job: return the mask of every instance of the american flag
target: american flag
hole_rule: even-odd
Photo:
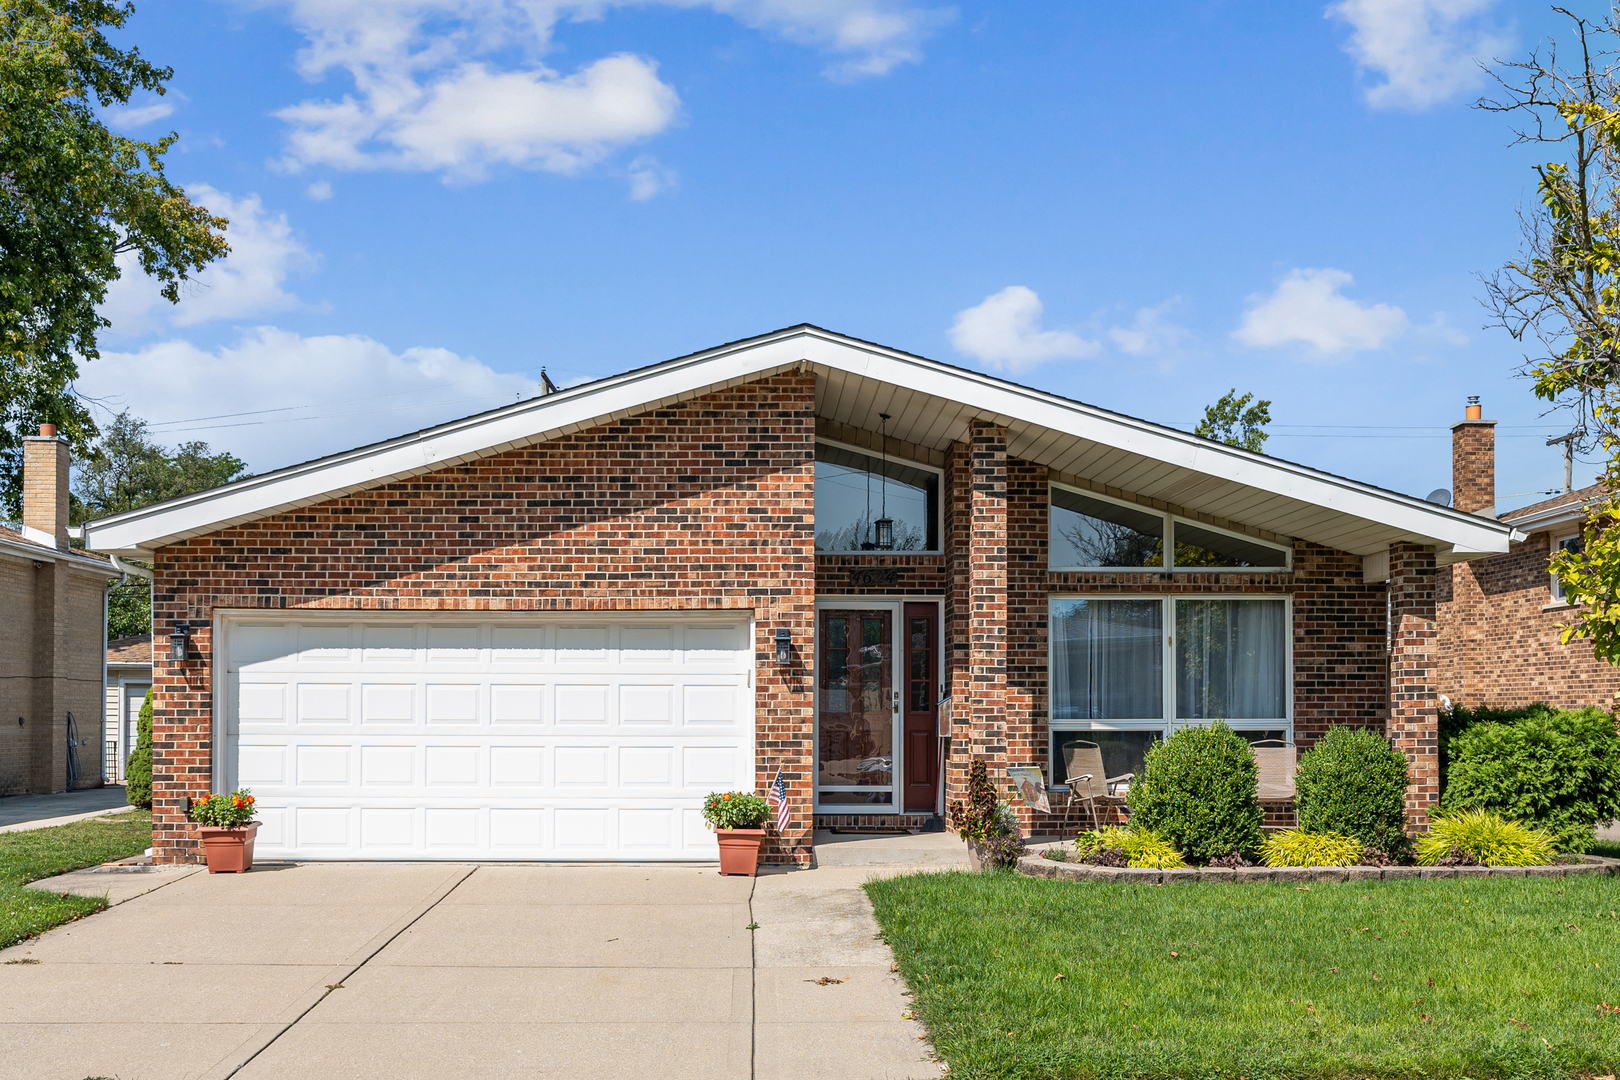
[[[776,807],[776,826],[779,834],[784,834],[790,819],[790,813],[787,795],[787,782],[780,765],[775,779],[768,790],[767,799],[768,805]]]

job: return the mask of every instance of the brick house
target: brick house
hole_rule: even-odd
[[[24,439],[24,489],[22,529],[0,528],[0,795],[59,792],[102,784],[101,697],[103,677],[106,590],[114,572],[107,561],[70,548],[68,533],[69,446],[50,425],[43,425],[39,436]]]
[[[1597,706],[1614,709],[1620,689],[1620,669],[1594,656],[1590,641],[1578,639],[1561,644],[1560,628],[1570,621],[1571,611],[1558,581],[1549,573],[1549,561],[1560,548],[1579,544],[1589,507],[1604,498],[1603,486],[1595,484],[1496,516],[1494,422],[1482,418],[1480,405],[1471,404],[1465,419],[1453,427],[1453,503],[1457,509],[1503,522],[1514,529],[1510,551],[1445,568],[1438,581],[1437,616],[1440,650],[1439,693],[1460,706],[1520,707],[1540,702],[1566,707]]]
[[[707,859],[716,851],[698,810],[709,790],[762,789],[780,770],[789,783],[792,824],[766,842],[768,860],[808,862],[816,824],[920,824],[960,794],[969,762],[1038,767],[1060,785],[1055,750],[1075,738],[1099,742],[1113,767],[1128,767],[1172,726],[1223,717],[1254,739],[1274,734],[1307,745],[1334,722],[1385,728],[1414,762],[1411,810],[1419,821],[1434,798],[1436,568],[1509,549],[1509,526],[813,327],[799,325],[87,525],[90,546],[154,561],[154,847],[160,860],[196,858],[187,800],[242,784],[260,796],[262,855],[307,858]],[[1023,814],[1035,832],[1063,824],[1056,815]]]

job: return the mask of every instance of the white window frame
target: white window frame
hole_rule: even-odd
[[[1578,530],[1570,533],[1549,535],[1549,560],[1560,552],[1568,541],[1579,541],[1583,534]],[[1563,594],[1560,579],[1548,568],[1549,584],[1550,606],[1569,606],[1569,601]]]
[[[1170,573],[1286,573],[1292,570],[1290,547],[1184,516],[1077,487],[1053,481],[1049,483],[1049,489],[1058,489],[1162,519],[1165,566],[1125,567],[1067,564],[1057,564],[1051,560],[1055,546],[1051,544],[1054,511],[1059,508],[1048,495],[1048,528],[1049,572]],[[1179,567],[1175,565],[1175,530],[1178,523],[1247,542],[1275,551],[1281,556],[1278,565],[1263,567],[1217,567],[1199,566]]]
[[[943,554],[944,534],[944,508],[947,495],[944,470],[931,464],[916,461],[911,458],[897,455],[895,460],[911,468],[933,473],[937,477],[936,498],[933,523],[939,546],[934,548],[884,551],[829,551],[815,550],[815,555],[882,555],[886,556],[935,555]],[[833,439],[816,436],[815,444],[824,444],[866,457],[873,457],[871,449]],[[812,489],[812,507],[814,504],[814,493]],[[815,482],[812,474],[812,487]]]
[[[1286,594],[1262,593],[1211,593],[1149,594],[1137,593],[1106,594],[1066,591],[1048,594],[1047,675],[1047,741],[1049,749],[1054,732],[1149,731],[1159,733],[1162,740],[1182,728],[1212,725],[1214,720],[1185,719],[1177,716],[1175,654],[1175,604],[1182,600],[1282,600],[1285,613],[1285,717],[1279,718],[1225,720],[1226,725],[1235,731],[1282,730],[1288,743],[1294,743],[1294,617],[1292,597]],[[1158,600],[1162,605],[1161,625],[1164,631],[1162,677],[1163,681],[1162,700],[1163,716],[1157,719],[1105,720],[1063,720],[1054,718],[1051,671],[1054,665],[1054,636],[1050,631],[1056,603],[1074,600]]]

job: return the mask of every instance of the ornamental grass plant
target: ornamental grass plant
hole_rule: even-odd
[[[1123,827],[1113,826],[1099,831],[1081,834],[1075,841],[1077,859],[1083,861],[1101,851],[1117,850],[1124,854],[1126,867],[1135,868],[1170,869],[1186,865],[1182,853],[1173,845],[1150,830],[1139,827]]]
[[[1358,838],[1330,832],[1309,832],[1302,829],[1278,831],[1265,839],[1260,852],[1262,862],[1269,867],[1335,867],[1356,865],[1361,858],[1364,846]]]
[[[1533,866],[1551,864],[1557,851],[1553,835],[1544,831],[1487,810],[1465,810],[1441,814],[1431,818],[1429,831],[1418,839],[1416,846],[1417,861],[1422,865],[1434,866],[1457,850],[1481,865],[1498,866]]]

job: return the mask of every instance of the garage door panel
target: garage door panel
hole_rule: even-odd
[[[718,848],[701,819],[701,801],[712,790],[753,788],[753,703],[748,674],[754,662],[749,628],[683,619],[602,619],[379,620],[301,617],[279,625],[260,619],[225,626],[227,779],[259,796],[260,857],[419,859],[713,859]]]

